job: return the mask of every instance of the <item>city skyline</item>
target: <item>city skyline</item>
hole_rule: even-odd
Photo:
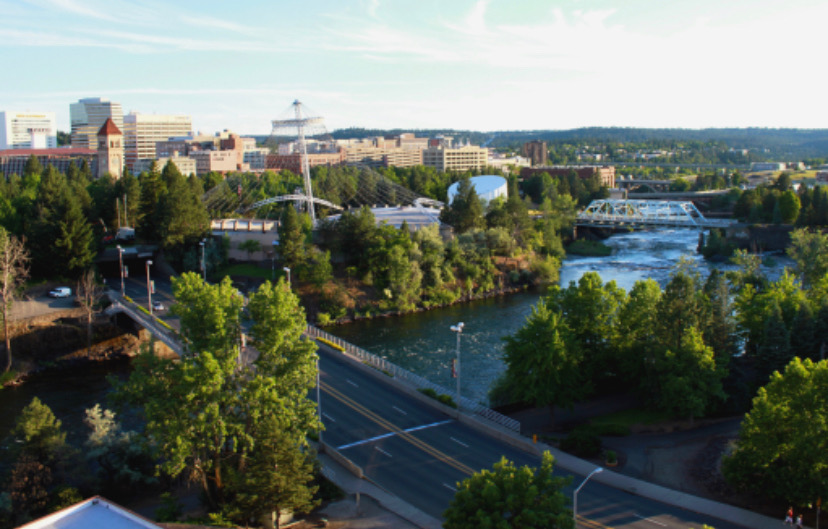
[[[325,119],[329,130],[350,127],[416,129],[443,128],[479,130],[567,129],[594,126],[707,128],[712,127],[828,128],[828,109],[822,102],[821,27],[828,14],[828,4],[805,0],[773,1],[667,3],[649,0],[613,1],[470,0],[417,2],[416,6],[385,0],[301,3],[135,2],[124,0],[0,0],[0,43],[10,72],[0,89],[0,110],[56,112],[58,130],[69,132],[69,105],[82,98],[100,97],[121,103],[124,112],[191,115],[195,132],[212,133],[226,128],[242,134],[269,134],[271,120],[285,117],[294,98]]]

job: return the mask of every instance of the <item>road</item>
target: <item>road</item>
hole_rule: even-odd
[[[403,393],[396,386],[364,373],[352,360],[320,343],[320,377],[322,389],[322,417],[326,428],[322,435],[326,444],[333,446],[363,469],[366,476],[382,487],[435,518],[441,519],[455,492],[456,484],[475,472],[491,466],[503,456],[520,465],[539,466],[540,458],[484,434]],[[580,526],[592,528],[678,529],[699,528],[705,523],[719,529],[735,529],[743,527],[635,495],[604,485],[593,480],[582,489],[578,498],[578,510],[581,520]],[[138,303],[147,303],[146,280],[126,279],[126,293]],[[170,282],[155,278],[157,294],[152,297],[162,299],[167,307],[172,301]],[[569,498],[585,476],[575,475],[564,491]],[[107,281],[111,288],[121,290],[118,279]]]
[[[390,384],[386,384],[363,372],[341,354],[321,345],[320,358],[323,421],[326,428],[322,438],[363,469],[366,476],[384,488],[434,517],[441,518],[455,492],[456,483],[478,470],[491,467],[502,455],[520,465],[539,466],[539,458],[481,433],[404,394]],[[600,528],[617,527],[647,529],[679,529],[698,528],[704,523],[720,529],[735,529],[739,526],[617,490],[591,480],[579,493],[578,506],[582,527]],[[575,476],[565,492],[570,498],[574,488],[582,482],[584,476]]]

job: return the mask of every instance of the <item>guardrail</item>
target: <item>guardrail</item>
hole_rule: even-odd
[[[447,394],[456,399],[454,392],[400,367],[395,364],[313,326],[307,325],[306,334],[314,339],[321,338],[339,347],[346,353],[402,382],[419,389],[430,388],[440,394]],[[458,408],[472,413],[515,432],[520,432],[520,422],[501,414],[465,397],[461,397],[458,403]]]
[[[147,330],[179,356],[183,356],[184,352],[183,347],[176,332],[172,330],[165,329],[162,325],[166,325],[166,323],[139,310],[138,305],[121,297],[118,293],[111,291],[107,293],[112,304],[111,308],[122,311],[141,324]]]

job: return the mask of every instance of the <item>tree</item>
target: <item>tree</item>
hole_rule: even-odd
[[[828,273],[828,234],[822,233],[818,231],[810,232],[804,229],[796,229],[791,234],[791,244],[787,250],[788,254],[797,264],[797,271],[806,288],[816,283]]]
[[[531,403],[536,406],[548,406],[552,418],[555,406],[570,407],[584,394],[590,380],[585,380],[581,372],[582,352],[572,345],[572,338],[561,314],[552,310],[542,298],[533,309],[525,324],[512,336],[505,337],[504,362],[507,367],[503,383],[508,394],[518,401]]]
[[[104,290],[103,286],[98,281],[94,271],[87,270],[76,285],[76,300],[84,311],[86,315],[87,323],[87,351],[91,350],[93,318],[97,310],[99,302]]]
[[[92,263],[96,255],[93,246],[94,238],[92,228],[82,212],[79,204],[74,200],[69,200],[66,205],[65,212],[58,224],[58,238],[54,241],[55,255],[59,262],[64,264],[70,276],[79,277]]]
[[[698,329],[691,327],[684,331],[679,348],[666,351],[663,357],[656,360],[656,369],[661,388],[657,403],[660,408],[670,412],[679,417],[692,419],[704,416],[709,409],[714,399],[725,400],[725,395],[722,388],[723,371],[717,366],[713,350],[704,344],[701,333]]]
[[[66,433],[61,430],[61,421],[56,419],[51,409],[35,396],[32,401],[22,410],[12,431],[13,435],[21,439],[23,452],[30,454],[46,464],[53,461],[66,446]]]
[[[783,373],[775,372],[766,387],[760,388],[750,411],[743,420],[735,450],[724,461],[723,472],[728,481],[737,488],[769,499],[806,505],[820,498],[828,498],[828,478],[825,465],[825,455],[828,451],[828,398],[828,361],[813,362],[809,359],[793,358]]]
[[[472,184],[469,176],[465,176],[459,180],[457,191],[452,200],[451,204],[444,208],[441,214],[441,220],[454,228],[455,232],[459,234],[464,233],[474,228],[481,228],[485,226],[485,220],[483,216],[483,205]]]
[[[23,242],[7,232],[4,228],[0,226],[0,304],[0,315],[3,319],[6,355],[6,363],[4,371],[8,372],[12,365],[12,355],[9,325],[9,319],[14,301],[17,297],[19,289],[23,284],[28,276],[28,268],[29,256]]]
[[[779,209],[779,214],[781,223],[788,224],[793,224],[798,218],[801,206],[798,196],[791,189],[783,192],[777,201],[777,205]]]
[[[540,468],[525,466],[519,468],[504,457],[489,470],[484,469],[458,484],[458,489],[444,515],[446,529],[475,529],[484,527],[495,529],[523,528],[528,529],[572,529],[574,525],[571,511],[567,508],[568,498],[561,490],[571,482],[571,478],[553,477],[554,457],[548,452],[544,452]]]
[[[160,241],[165,248],[170,248],[178,246],[191,245],[207,233],[209,225],[209,217],[200,197],[195,194],[187,179],[183,176],[173,162],[169,161],[162,170],[161,181],[165,191],[160,197],[160,202],[157,210],[160,221],[158,226]]]
[[[299,215],[293,207],[287,206],[284,211],[284,217],[278,228],[279,242],[279,253],[283,263],[288,267],[292,269],[296,268],[305,261],[305,234],[302,229]]]
[[[658,319],[657,308],[662,292],[660,286],[652,279],[636,281],[619,311],[612,338],[612,348],[616,351],[621,375],[628,383],[639,386],[644,393],[649,393],[654,379],[654,367],[655,359],[663,348],[654,334]]]
[[[247,253],[248,257],[248,261],[252,260],[251,254],[257,252],[261,250],[261,245],[259,241],[254,239],[248,239],[239,244],[239,248]]]
[[[314,405],[307,396],[315,378],[315,344],[302,336],[306,325],[305,316],[297,298],[283,281],[274,286],[267,282],[251,295],[248,309],[253,323],[251,328],[252,344],[260,354],[252,363],[245,361],[239,344],[242,301],[228,279],[217,285],[205,284],[195,273],[186,273],[172,282],[176,301],[171,311],[179,317],[188,355],[179,362],[160,359],[147,352],[137,357],[134,373],[118,390],[121,400],[141,405],[146,424],[144,436],[154,441],[156,451],[162,458],[159,468],[174,478],[186,470],[200,484],[208,504],[214,509],[224,508],[226,512],[245,513],[242,522],[249,516],[261,517],[273,508],[304,508],[304,496],[282,495],[261,497],[255,503],[245,494],[275,487],[274,474],[282,476],[281,469],[265,472],[273,460],[297,461],[300,455],[286,452],[270,455],[262,452],[278,444],[281,451],[297,450],[309,459],[313,457],[306,440],[308,432],[319,428]],[[297,488],[310,481],[303,475],[291,474],[291,487]],[[257,475],[266,482],[249,483]],[[244,510],[256,504],[256,511]],[[252,466],[251,477],[244,474]],[[289,468],[308,468],[298,464]]]

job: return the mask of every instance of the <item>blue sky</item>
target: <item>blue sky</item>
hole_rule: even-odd
[[[122,103],[125,112],[190,114],[196,129],[208,133],[227,128],[244,134],[268,134],[271,119],[283,117],[294,99],[300,99],[332,129],[354,126],[387,128],[526,129],[565,129],[588,126],[666,127],[783,127],[828,128],[828,77],[824,49],[828,2],[800,0],[433,0],[339,0],[271,1],[0,0],[0,52],[5,70],[0,87],[0,110],[55,111],[60,130],[69,130],[69,104],[83,97],[102,97]]]

